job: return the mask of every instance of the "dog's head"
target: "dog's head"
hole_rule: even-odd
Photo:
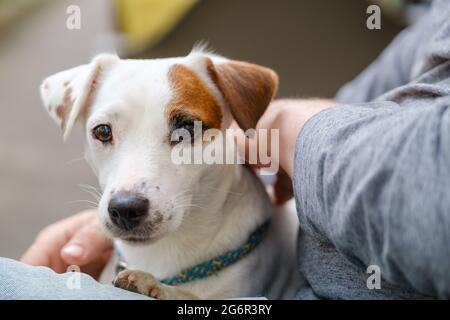
[[[52,117],[60,125],[66,140],[77,120],[84,125],[86,140],[86,158],[98,176],[103,193],[99,205],[100,219],[113,236],[132,243],[146,243],[160,238],[178,228],[195,203],[195,190],[217,175],[218,166],[200,165],[179,165],[172,161],[173,148],[191,148],[194,141],[203,138],[193,134],[194,121],[201,121],[204,129],[225,130],[233,118],[244,129],[253,128],[273,97],[277,88],[277,76],[272,70],[252,64],[230,60],[195,50],[186,57],[149,60],[122,60],[114,55],[105,54],[95,57],[90,64],[81,66],[52,75],[44,81],[41,87],[41,95],[45,106]],[[171,141],[176,130],[189,133],[189,141]],[[200,141],[199,145],[209,142]]]

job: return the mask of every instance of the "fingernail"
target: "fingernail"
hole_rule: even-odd
[[[84,248],[78,245],[69,245],[63,249],[63,252],[68,255],[77,258],[81,258],[83,255],[85,250],[84,249]]]

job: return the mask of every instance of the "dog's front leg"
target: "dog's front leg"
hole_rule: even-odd
[[[182,300],[180,299],[197,300],[201,298],[184,289],[173,286],[164,285],[150,274],[142,271],[125,270],[119,273],[113,281],[113,286],[141,294],[158,299],[165,300]]]

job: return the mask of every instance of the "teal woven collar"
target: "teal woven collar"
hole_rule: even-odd
[[[174,286],[192,281],[206,278],[212,275],[215,275],[224,269],[234,264],[252,252],[261,242],[270,224],[270,220],[269,220],[260,226],[252,233],[244,244],[232,250],[226,252],[209,260],[189,268],[183,270],[176,275],[159,280],[162,283]],[[116,267],[116,271],[117,273],[127,268],[120,253],[116,249],[116,253],[119,257],[119,263]]]
[[[161,283],[174,286],[196,280],[203,279],[216,274],[222,270],[234,264],[249,254],[259,245],[262,240],[264,235],[270,224],[270,220],[269,220],[255,230],[244,244],[223,254],[204,262],[183,270],[175,276],[165,278],[160,280]]]

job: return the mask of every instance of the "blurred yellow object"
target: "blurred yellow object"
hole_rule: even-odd
[[[136,47],[142,47],[150,45],[158,41],[174,28],[183,17],[199,0],[116,0],[117,6],[117,12],[120,28],[131,46]]]

